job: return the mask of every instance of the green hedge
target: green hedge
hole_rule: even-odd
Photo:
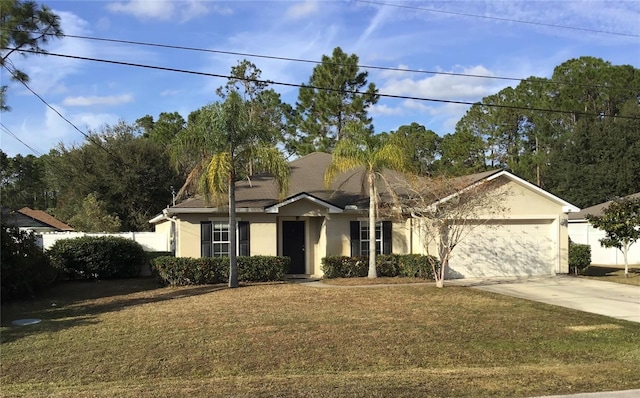
[[[88,236],[79,238],[58,240],[47,252],[54,267],[72,279],[78,278],[85,279],[108,279],[137,277],[148,259],[141,245],[133,240],[120,237],[95,237]]]
[[[50,284],[55,280],[57,273],[50,263],[49,259],[37,244],[35,235],[30,232],[21,231],[14,227],[9,227],[3,224],[1,228],[0,246],[0,275],[1,279],[0,290],[2,300],[8,300],[25,296],[32,295],[42,288]]]
[[[170,257],[159,257],[152,260],[154,271],[163,283],[174,286],[227,283],[229,274],[229,257],[198,258]],[[291,260],[287,257],[263,256],[239,256],[237,260],[239,281],[247,281],[258,282],[283,280],[287,272]]]
[[[576,274],[582,273],[591,263],[591,249],[590,245],[582,244],[577,244],[570,241],[569,244],[569,272]]]
[[[432,264],[439,264],[437,257],[414,254],[401,255],[393,254],[391,255],[380,255],[376,256],[376,265],[378,276],[395,277],[415,277],[427,279],[433,279]],[[322,268],[325,278],[339,278],[362,277],[367,276],[368,272],[368,257],[329,256],[322,259]]]

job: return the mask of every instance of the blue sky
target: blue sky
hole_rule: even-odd
[[[411,1],[382,0],[362,1],[99,1],[51,1],[43,2],[60,15],[64,34],[153,43],[317,61],[337,47],[359,56],[360,64],[394,68],[522,78],[533,76],[550,77],[555,66],[569,59],[584,56],[600,57],[615,64],[630,64],[640,69],[640,1]],[[225,83],[223,79],[48,56],[21,56],[14,54],[11,61],[31,76],[30,87],[84,133],[121,120],[132,122],[148,113],[156,119],[160,112],[179,112],[186,118],[190,112],[216,100],[215,89]],[[53,53],[227,75],[231,67],[244,57],[217,53],[196,52],[95,41],[65,37],[50,43],[46,48]],[[8,72],[2,70],[0,80],[9,85],[8,102],[13,111],[0,114],[3,125],[39,153],[46,153],[60,142],[70,145],[83,143],[84,137],[25,88],[9,80]],[[517,82],[436,74],[380,70],[369,70],[369,81],[375,83],[382,94],[474,102]],[[401,99],[382,99],[370,111],[376,132],[395,130],[399,126],[417,121],[441,135],[453,132],[456,123],[465,113],[467,106]],[[274,81],[298,84],[307,82],[315,64],[247,57],[261,69],[263,78]],[[9,155],[33,153],[30,149],[0,128],[1,148]],[[289,104],[295,104],[299,90],[291,87],[273,86]],[[618,34],[546,26],[559,25]],[[504,19],[534,22],[530,23],[509,22]],[[488,18],[459,15],[471,14]]]

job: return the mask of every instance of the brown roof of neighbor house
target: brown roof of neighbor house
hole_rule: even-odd
[[[247,180],[239,181],[236,185],[236,207],[241,208],[264,208],[278,203],[285,199],[305,193],[332,205],[344,208],[348,205],[355,205],[361,208],[368,208],[368,195],[363,190],[362,178],[364,169],[361,167],[344,173],[337,177],[329,189],[325,189],[324,180],[325,171],[333,159],[331,154],[320,152],[315,152],[290,162],[291,174],[289,182],[289,188],[286,198],[279,198],[278,187],[273,178],[267,174],[254,176]],[[202,196],[196,196],[173,206],[173,209],[186,209],[214,207],[213,203],[208,205]],[[485,172],[456,178],[456,180],[463,181],[465,185],[470,185],[501,171],[499,170]],[[384,173],[385,178],[397,182],[401,180],[401,174],[389,170]],[[379,191],[383,201],[390,199],[384,186],[380,186]],[[451,186],[460,186],[460,184],[455,184]]]
[[[35,210],[25,207],[18,210],[18,212],[33,219],[62,231],[73,231],[74,229],[70,226],[66,224],[45,212],[40,210]]]
[[[583,209],[579,212],[573,213],[569,213],[568,218],[570,220],[584,220],[587,215],[602,216],[604,209],[608,207],[613,201],[608,201],[603,203],[602,203],[589,207]],[[633,194],[623,197],[626,199],[640,199],[640,192]]]

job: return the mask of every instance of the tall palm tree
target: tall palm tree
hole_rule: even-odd
[[[376,259],[376,217],[379,204],[378,187],[379,182],[383,182],[391,192],[391,188],[383,173],[384,169],[407,173],[411,167],[406,155],[401,146],[390,140],[381,140],[374,136],[368,135],[366,127],[362,123],[355,121],[350,121],[344,126],[346,138],[338,141],[332,154],[332,160],[325,172],[324,181],[328,189],[337,176],[347,171],[362,167],[364,173],[362,178],[363,190],[367,189],[369,198],[369,214],[368,218],[369,230],[369,261],[368,278],[377,278]]]
[[[223,204],[226,198],[229,211],[229,258],[230,262],[229,287],[238,287],[237,258],[235,187],[239,171],[244,169],[248,160],[258,159],[261,166],[261,171],[272,173],[283,197],[286,192],[290,173],[288,163],[280,151],[270,143],[268,139],[261,139],[269,127],[264,125],[264,119],[256,116],[255,103],[243,99],[238,92],[232,91],[226,97],[225,102],[212,104],[202,108],[195,123],[178,135],[172,146],[173,160],[177,163],[188,158],[194,165],[177,197],[183,197],[189,189],[203,194],[208,203]]]

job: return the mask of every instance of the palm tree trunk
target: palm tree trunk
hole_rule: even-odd
[[[369,256],[369,263],[368,278],[377,278],[376,259],[376,200],[374,180],[375,176],[373,173],[369,173],[368,179],[369,185]]]
[[[236,252],[236,214],[235,191],[235,174],[232,170],[230,174],[229,183],[229,258],[230,262],[229,277],[229,281],[228,286],[231,288],[235,288],[239,286],[238,279],[237,259]]]

